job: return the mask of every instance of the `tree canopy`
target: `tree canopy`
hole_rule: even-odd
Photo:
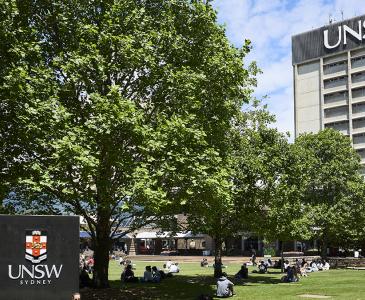
[[[243,59],[250,47],[247,42],[241,50],[233,47],[226,38],[224,28],[216,24],[216,14],[207,1],[126,1],[28,1],[2,0],[1,5],[0,35],[2,39],[0,57],[0,138],[4,146],[1,150],[1,170],[3,195],[11,191],[26,204],[40,204],[45,213],[73,213],[85,216],[95,244],[95,261],[94,284],[99,287],[108,286],[108,258],[111,232],[117,229],[125,214],[136,215],[141,225],[150,215],[159,216],[182,210],[191,192],[191,188],[201,176],[207,176],[206,167],[221,159],[233,117],[238,114],[241,106],[249,97],[252,81],[250,68],[244,68]]]

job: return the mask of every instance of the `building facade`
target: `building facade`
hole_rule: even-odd
[[[292,55],[294,86],[295,137],[302,133],[319,131],[326,128],[333,128],[350,137],[354,148],[361,157],[361,162],[364,167],[361,171],[365,175],[365,15],[312,30],[292,37]]]

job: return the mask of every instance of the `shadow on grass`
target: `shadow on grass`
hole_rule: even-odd
[[[196,300],[201,294],[214,296],[216,291],[216,279],[211,276],[192,276],[178,275],[171,278],[166,278],[160,283],[130,283],[121,285],[120,280],[110,281],[111,288],[103,290],[85,289],[81,290],[82,300],[118,300],[125,299],[132,300],[136,299],[143,300],[163,300],[190,300]],[[277,284],[281,282],[279,278],[274,276],[281,273],[275,273],[273,274],[250,274],[247,280],[239,282],[229,277],[237,286],[253,286],[256,284]]]

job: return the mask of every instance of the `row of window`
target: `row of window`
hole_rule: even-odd
[[[339,61],[327,64],[323,66],[323,73],[326,75],[335,73],[348,70],[347,69],[347,59],[345,60]],[[365,67],[365,56],[360,56],[351,59],[351,68]]]
[[[347,101],[348,99],[348,91],[342,91],[338,92],[327,94],[324,95],[324,104],[330,104],[343,101]],[[355,101],[358,97],[359,98],[365,97],[365,87],[362,87],[358,88],[352,89],[352,97]]]
[[[339,116],[347,116],[348,118],[348,107],[346,104],[345,106],[341,106],[333,108],[329,108],[324,110],[324,114],[325,118],[329,118]],[[365,103],[363,102],[359,103],[352,104],[352,114],[365,113]]]
[[[344,132],[348,132],[349,128],[349,121],[347,120],[343,121],[333,122],[325,124],[325,128],[331,128]],[[354,130],[363,128],[365,132],[365,118],[358,118],[352,120],[352,125]]]
[[[348,81],[348,77],[346,76],[341,76],[339,77],[331,78],[324,81],[324,88],[326,89],[340,86],[347,85]],[[352,74],[351,79],[353,84],[354,83],[365,82],[365,72],[360,72],[358,73]]]

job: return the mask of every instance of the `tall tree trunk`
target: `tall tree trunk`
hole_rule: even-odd
[[[100,218],[96,227],[95,247],[94,252],[94,264],[93,283],[95,288],[108,288],[109,286],[108,276],[109,260],[109,253],[111,245],[111,240],[109,226],[109,219]]]
[[[215,244],[215,254],[214,273],[214,277],[218,278],[219,277],[222,275],[222,244],[223,242],[221,238],[220,237],[216,237],[214,240]]]
[[[323,236],[321,248],[321,257],[324,259],[328,258],[327,257],[327,253],[328,243],[326,237],[327,236]]]
[[[280,241],[279,243],[281,244],[280,250],[281,260],[281,273],[284,273],[284,253],[283,255],[284,249],[284,241]]]

